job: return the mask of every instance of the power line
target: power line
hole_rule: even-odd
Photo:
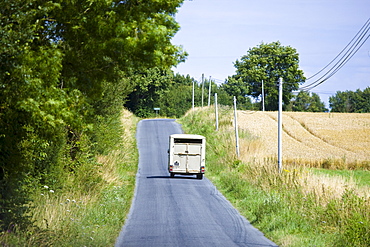
[[[304,91],[309,91],[318,86],[326,81],[339,71],[358,51],[366,42],[370,36],[369,30],[370,32],[370,17],[361,28],[351,40],[341,51],[336,57],[329,62],[326,66],[316,73],[307,79],[306,81],[311,79],[318,75],[326,69],[332,64],[337,61],[334,65],[321,76],[313,82],[307,85],[302,86],[297,90]],[[212,77],[212,81],[222,84],[225,80],[218,79]],[[260,55],[263,56],[288,56],[284,54],[282,55]],[[370,57],[370,51],[369,54]]]
[[[309,78],[310,79],[323,71],[331,64],[344,52],[345,52],[341,58],[323,75],[320,78],[309,84],[298,89],[304,91],[308,91],[316,87],[324,82],[334,75],[337,72],[352,58],[368,39],[370,36],[368,33],[370,29],[370,17],[360,30],[344,49],[326,66],[317,73]]]
[[[323,71],[339,57],[347,48],[355,39],[361,32],[364,28],[365,28],[366,24],[369,20],[368,20],[357,33],[347,45],[343,49],[332,61],[319,71],[315,74],[306,79],[307,80],[309,80],[317,75]]]
[[[313,93],[319,94],[332,95],[336,93],[337,92],[331,91],[320,91],[314,90],[316,91],[310,91]]]
[[[367,40],[368,39],[370,35],[367,35],[367,33],[370,29],[369,27],[370,23],[370,19],[368,19],[361,29],[346,47],[334,60],[329,63],[329,66],[345,49],[352,43],[350,47],[334,66],[330,69],[322,76],[319,79],[308,85],[301,87],[300,90],[304,90],[306,91],[310,90],[326,81],[328,79],[332,76],[350,60],[362,46]],[[328,65],[323,69],[321,71],[325,69]],[[316,75],[321,72],[318,72]]]

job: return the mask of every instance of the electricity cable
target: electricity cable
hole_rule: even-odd
[[[346,50],[347,50],[343,55],[325,74],[315,81],[298,89],[304,91],[308,91],[316,87],[324,82],[334,75],[340,69],[352,58],[368,39],[370,36],[368,33],[370,29],[370,17],[367,21],[356,35],[346,47],[325,67],[313,76],[312,75],[309,79],[317,75],[327,68],[331,64]]]
[[[352,39],[333,60],[329,63],[323,68],[319,71],[313,75],[306,79],[307,80],[309,80],[317,75],[323,71],[339,57],[347,48],[355,39],[362,31],[368,24],[369,20],[370,22],[370,17],[367,21],[357,33]]]
[[[350,48],[334,66],[316,81],[308,85],[304,86],[299,89],[304,90],[305,90],[314,86],[315,85],[316,86],[320,84],[328,79],[338,71],[361,47],[366,41],[369,37],[368,35],[367,39],[366,37],[364,42],[362,42],[360,46],[358,46],[361,41],[362,40],[363,40],[369,30],[367,26],[367,29],[363,31],[360,37],[358,37],[354,44],[352,44]],[[332,71],[333,71],[329,76],[322,81],[319,80],[321,80],[331,72]],[[369,26],[369,23],[366,25]]]
[[[360,46],[354,48],[357,48],[345,57],[342,61],[338,61],[335,66],[327,72],[321,77],[313,83],[304,87],[300,88],[300,90],[308,91],[321,84],[327,80],[331,77],[341,69],[357,52],[367,40],[370,36],[369,34],[365,39]],[[361,41],[360,39],[359,43]]]

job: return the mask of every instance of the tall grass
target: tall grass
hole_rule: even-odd
[[[231,109],[222,109],[219,132],[214,130],[214,118],[213,109],[208,108],[192,110],[180,120],[186,133],[204,134],[207,138],[207,176],[230,201],[237,207],[239,211],[267,236],[280,246],[369,246],[370,240],[370,203],[368,191],[359,189],[353,181],[341,178],[314,174],[308,167],[298,166],[299,162],[290,162],[290,165],[285,164],[282,173],[277,173],[277,161],[275,156],[261,156],[260,148],[265,148],[260,136],[249,134],[247,129],[243,129],[240,142],[241,154],[239,160],[235,155],[235,149]]]
[[[0,245],[5,246],[113,246],[123,225],[130,206],[133,195],[138,158],[135,135],[137,119],[127,111],[123,111],[121,117],[121,144],[108,154],[95,157],[96,162],[90,162],[65,178],[64,187],[54,188],[47,184],[37,189],[37,193],[33,194],[33,202],[29,214],[35,224],[24,230],[20,231],[16,224],[10,226],[8,231],[0,234]],[[108,140],[105,144],[109,145]]]
[[[314,172],[318,174],[327,174],[331,176],[341,176],[353,181],[356,185],[360,187],[365,187],[367,190],[366,186],[369,187],[370,185],[370,171],[364,170],[340,170],[320,169],[313,169]]]

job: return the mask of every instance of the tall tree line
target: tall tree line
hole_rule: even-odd
[[[137,73],[132,80],[136,81],[134,90],[129,95],[125,106],[135,114],[140,117],[151,117],[155,116],[154,108],[160,108],[160,115],[163,116],[178,118],[185,114],[192,107],[193,87],[194,84],[194,103],[195,107],[203,106],[207,106],[209,95],[209,88],[211,91],[210,103],[214,104],[214,94],[218,92],[218,100],[220,104],[228,105],[232,103],[232,95],[230,95],[223,89],[221,85],[218,85],[213,81],[209,79],[204,79],[203,84],[188,75],[175,74],[170,70],[165,71],[157,68],[152,68],[143,72]],[[203,92],[203,104],[202,101],[202,90]]]
[[[333,96],[329,97],[329,102],[331,109],[332,112],[336,112],[369,113],[370,111],[370,87],[366,87],[363,91],[359,89],[355,91],[345,91],[343,92],[339,91]]]
[[[94,152],[104,152],[104,147],[100,143],[105,136],[97,132],[108,119],[117,119],[117,114],[128,96],[136,86],[131,78],[139,71],[144,71],[149,68],[156,67],[164,70],[184,60],[186,54],[181,48],[171,44],[171,39],[180,28],[174,19],[174,15],[183,0],[167,0],[149,1],[127,0],[123,1],[101,0],[92,1],[86,0],[53,0],[49,1],[33,0],[1,0],[0,7],[0,172],[0,227],[4,229],[12,222],[27,223],[25,216],[30,193],[42,184],[60,186],[65,173],[74,173],[92,159]]]
[[[279,41],[270,43],[263,43],[256,47],[249,49],[246,55],[234,63],[236,70],[235,74],[229,77],[224,83],[217,85],[206,79],[204,83],[205,92],[203,105],[207,105],[209,83],[211,83],[211,102],[213,103],[215,91],[219,96],[219,104],[232,105],[233,96],[237,97],[238,109],[262,110],[262,96],[265,100],[265,109],[269,111],[278,109],[278,87],[277,82],[279,77],[283,77],[283,109],[289,111],[318,112],[324,112],[328,111],[318,94],[304,91],[300,91],[297,95],[293,91],[299,90],[299,85],[305,81],[302,70],[298,69],[299,55],[295,49],[289,46],[283,46]],[[173,75],[171,71],[163,71],[158,69],[135,74],[138,81],[135,89],[130,95],[126,106],[136,114],[143,117],[154,116],[154,108],[161,108],[160,115],[174,117],[179,117],[191,108],[192,86],[194,79],[189,76]],[[363,91],[359,90],[355,92],[350,91],[340,92],[330,98],[330,107],[332,112],[369,112],[369,87]],[[202,106],[201,98],[202,86],[201,82],[195,82],[195,106]],[[264,84],[264,90],[261,89]]]

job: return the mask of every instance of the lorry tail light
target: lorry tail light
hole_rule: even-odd
[[[170,165],[169,167],[169,171],[172,172],[173,170],[173,165]]]
[[[201,173],[204,173],[205,171],[205,167],[203,166],[201,166]]]

